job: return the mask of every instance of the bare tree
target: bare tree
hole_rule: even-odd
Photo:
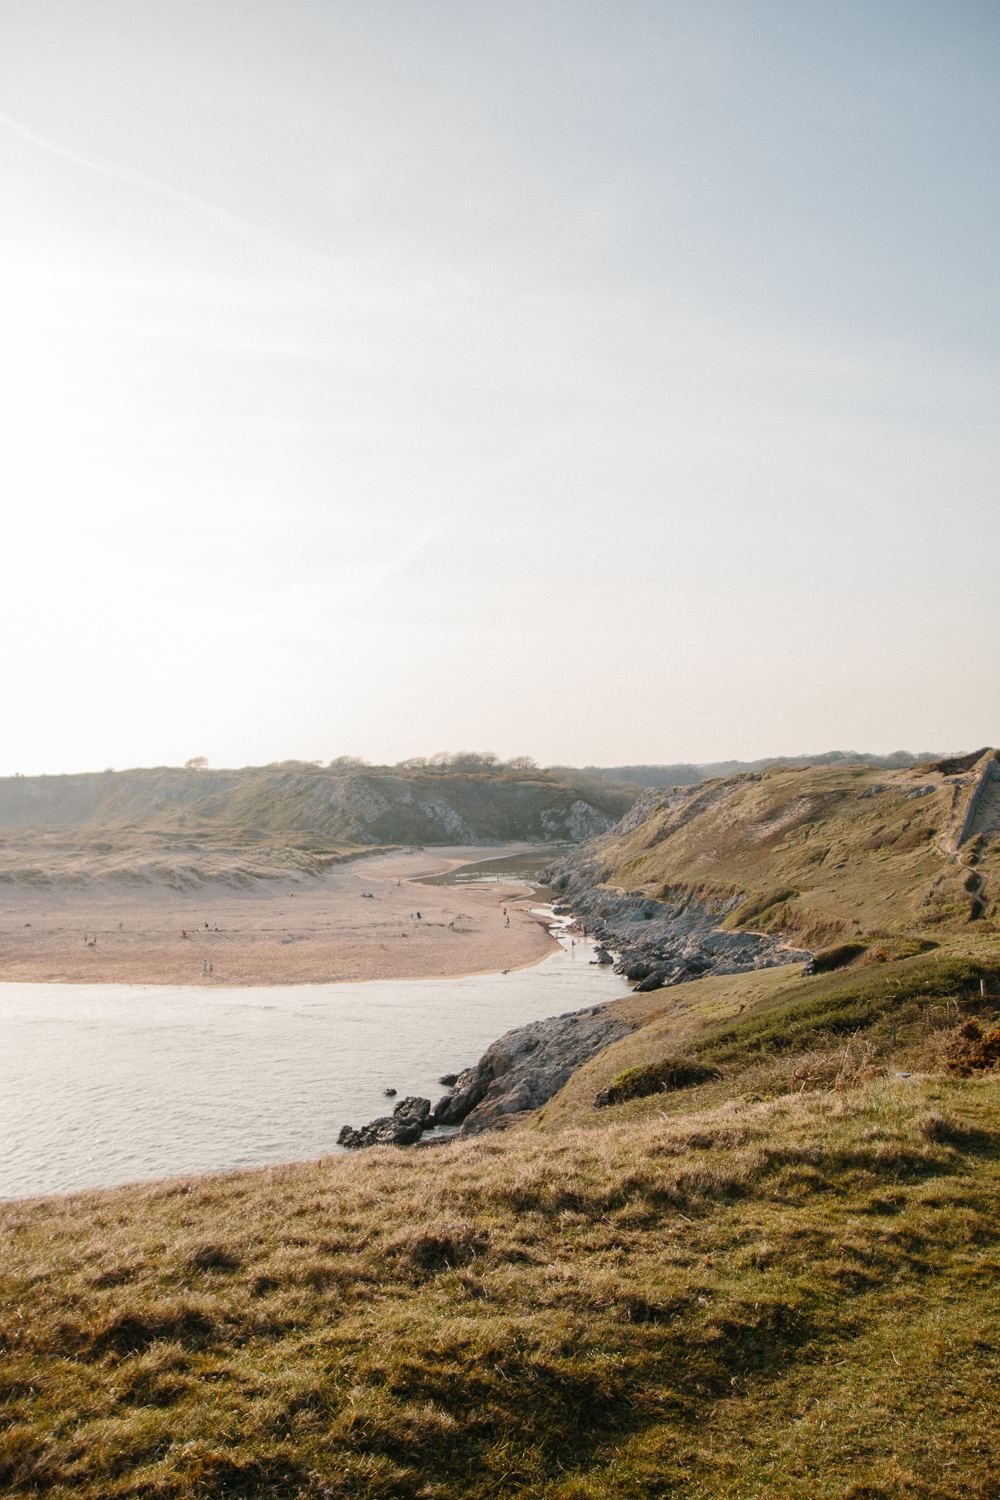
[[[187,760],[184,764],[184,769],[200,770],[208,767],[208,758],[203,756],[198,756]]]

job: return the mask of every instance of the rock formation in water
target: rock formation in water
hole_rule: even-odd
[[[381,1117],[358,1129],[344,1125],[337,1142],[351,1150],[375,1144],[413,1144],[423,1131],[439,1126],[462,1125],[461,1134],[471,1134],[509,1124],[513,1117],[540,1107],[564,1086],[573,1072],[597,1053],[633,1030],[631,1023],[599,1006],[531,1023],[510,1030],[490,1046],[476,1065],[454,1076],[454,1084],[432,1109],[429,1100],[414,1098],[402,1100],[391,1117]]]

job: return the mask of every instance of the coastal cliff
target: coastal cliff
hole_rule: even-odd
[[[778,767],[673,789],[645,791],[615,828],[575,849],[542,872],[568,910],[619,951],[621,971],[649,988],[806,958],[828,944],[866,939],[923,941],[976,920],[992,933],[998,914],[994,876],[1000,863],[1000,769],[996,750],[988,749],[889,772],[867,766]]]
[[[511,840],[580,841],[610,829],[634,799],[637,791],[594,782],[581,789],[539,770],[476,773],[372,767],[361,770],[303,765],[225,770],[163,768],[79,775],[0,778],[0,827],[128,834],[157,829],[202,832],[237,830],[244,841],[277,833],[311,835],[345,845],[366,846],[406,843],[473,845]]]
[[[801,965],[805,973],[860,961],[889,962],[940,947],[941,939],[975,923],[977,937],[990,937],[998,928],[995,886],[1000,808],[1000,759],[990,749],[893,772],[867,766],[778,768],[667,790],[647,789],[616,826],[544,868],[540,878],[560,893],[556,912],[572,916],[617,956],[616,969],[642,994],[690,983]],[[510,1125],[560,1093],[571,1076],[635,1029],[615,1009],[598,1008],[520,1027],[497,1041],[434,1107],[428,1100],[418,1129],[405,1111],[357,1131],[345,1126],[342,1145],[409,1144],[439,1124],[462,1124],[463,1134]]]

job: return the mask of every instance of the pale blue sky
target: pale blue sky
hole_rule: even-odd
[[[224,0],[0,0],[1,482],[5,502],[8,707],[0,774],[176,762],[200,753],[218,765],[355,753],[377,760],[470,746],[575,763],[724,758],[833,748],[958,748],[998,740],[997,570],[1000,12],[981,2],[465,4]]]

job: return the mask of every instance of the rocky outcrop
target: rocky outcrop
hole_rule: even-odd
[[[462,1119],[462,1134],[468,1134],[492,1127],[502,1117],[540,1108],[562,1088],[573,1072],[601,1050],[630,1033],[633,1024],[601,1005],[532,1023],[511,1030],[491,1045],[474,1070],[460,1076],[453,1094],[447,1095],[435,1106],[434,1116],[446,1123]]]
[[[357,1130],[345,1124],[337,1136],[338,1144],[352,1150],[375,1145],[412,1145],[419,1139],[423,1130],[423,1123],[415,1117],[380,1117]]]
[[[718,923],[744,899],[740,894],[724,902],[699,901],[682,895],[673,903],[654,900],[639,893],[616,894],[605,887],[589,884],[586,876],[566,881],[570,907],[598,942],[615,950],[619,955],[616,969],[644,992],[712,975],[724,975],[808,960],[810,953],[790,946],[780,938],[757,933],[721,930]],[[542,877],[553,880],[551,870]]]
[[[345,1124],[338,1136],[338,1144],[350,1149],[357,1149],[372,1145],[409,1145],[417,1142],[428,1123],[431,1110],[431,1100],[417,1096],[409,1096],[396,1105],[392,1116],[378,1118],[357,1130]]]
[[[509,1123],[510,1117],[539,1108],[564,1086],[573,1072],[606,1047],[631,1032],[633,1024],[601,1005],[513,1028],[490,1046],[476,1065],[455,1076],[453,1086],[432,1108],[428,1099],[410,1098],[399,1102],[393,1116],[376,1119],[360,1129],[343,1126],[337,1142],[350,1149],[379,1144],[410,1145],[417,1141],[423,1131],[439,1126],[461,1125],[461,1134],[471,1134]]]
[[[808,960],[811,953],[790,947],[782,938],[751,932],[721,930],[720,923],[746,899],[741,892],[718,900],[700,900],[680,889],[673,900],[659,900],[637,891],[621,892],[604,884],[603,846],[639,830],[652,811],[668,803],[676,827],[729,794],[728,782],[697,788],[686,788],[667,794],[654,790],[643,793],[629,813],[609,833],[542,870],[540,878],[560,892],[557,911],[574,914],[603,948],[611,948],[619,955],[616,969],[644,992],[683,983],[710,975],[723,975]]]

